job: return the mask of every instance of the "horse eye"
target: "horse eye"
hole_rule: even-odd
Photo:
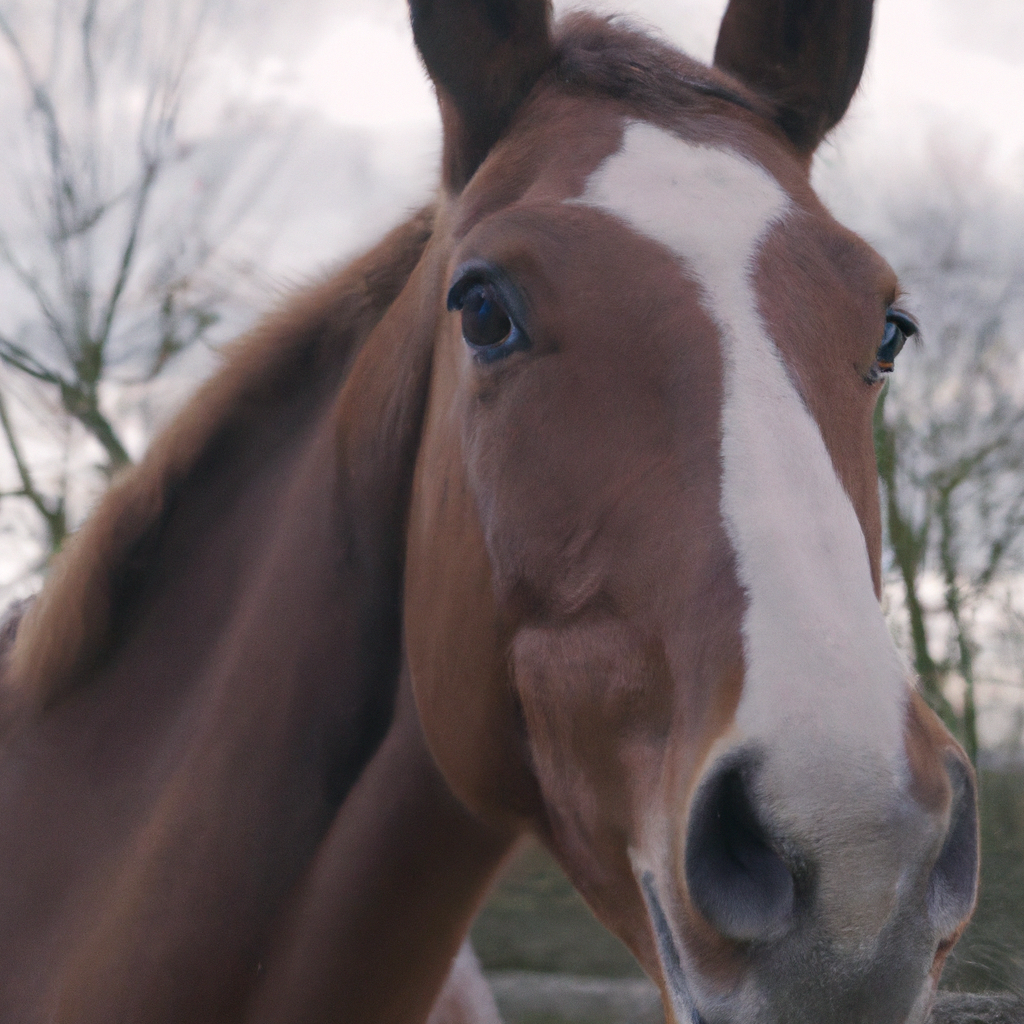
[[[513,329],[512,321],[496,296],[492,287],[484,283],[479,283],[471,286],[459,297],[455,308],[461,310],[461,318],[463,337],[470,346],[476,349],[492,349],[502,344],[509,336]]]
[[[919,330],[917,323],[908,315],[898,310],[890,308],[887,313],[885,331],[882,343],[878,350],[876,359],[878,370],[885,374],[893,371],[895,359],[903,348],[908,338],[917,334]]]

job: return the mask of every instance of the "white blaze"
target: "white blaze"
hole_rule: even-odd
[[[743,628],[746,675],[735,722],[741,738],[759,738],[789,781],[804,768],[815,771],[822,786],[805,779],[804,821],[838,796],[821,775],[844,776],[853,763],[893,778],[902,769],[902,730],[909,684],[874,594],[864,536],[850,500],[838,478],[817,425],[800,398],[759,313],[752,276],[756,258],[770,230],[788,216],[792,202],[774,177],[759,165],[734,152],[691,143],[647,123],[629,123],[621,147],[593,172],[578,202],[604,210],[673,252],[701,289],[704,308],[720,330],[724,367],[724,403],[722,411],[722,512],[748,602]]]

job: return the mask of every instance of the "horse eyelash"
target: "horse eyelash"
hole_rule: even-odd
[[[896,299],[890,306],[888,312],[897,314],[907,319],[913,324],[914,330],[908,337],[908,341],[912,341],[915,346],[919,347],[923,345],[925,341],[925,337],[918,315],[909,309],[901,302],[902,294],[898,294]]]

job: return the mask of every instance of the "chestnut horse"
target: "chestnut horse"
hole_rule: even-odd
[[[872,442],[872,406],[912,325],[886,262],[829,216],[809,186],[810,157],[855,92],[868,44],[872,0],[731,0],[710,69],[614,22],[578,15],[552,30],[546,0],[411,0],[414,36],[438,94],[445,138],[439,199],[355,263],[260,325],[130,474],[120,479],[60,560],[5,656],[0,774],[0,1018],[17,1024],[419,1022],[428,1016],[482,897],[519,835],[539,835],[594,910],[658,983],[675,1024],[917,1024],[927,1017],[943,962],[974,907],[978,856],[974,782],[962,752],[914,690],[880,613],[880,517]]]

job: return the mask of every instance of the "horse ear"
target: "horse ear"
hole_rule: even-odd
[[[800,151],[810,156],[827,132],[841,120],[860,81],[866,57],[872,17],[873,0],[731,0],[721,23],[714,61],[716,66],[730,73],[777,105],[777,121]]]
[[[462,189],[509,123],[516,110],[553,58],[553,47],[550,30],[550,0],[409,0],[413,34],[418,48],[437,91],[444,129],[443,179],[446,186],[455,192]]]

